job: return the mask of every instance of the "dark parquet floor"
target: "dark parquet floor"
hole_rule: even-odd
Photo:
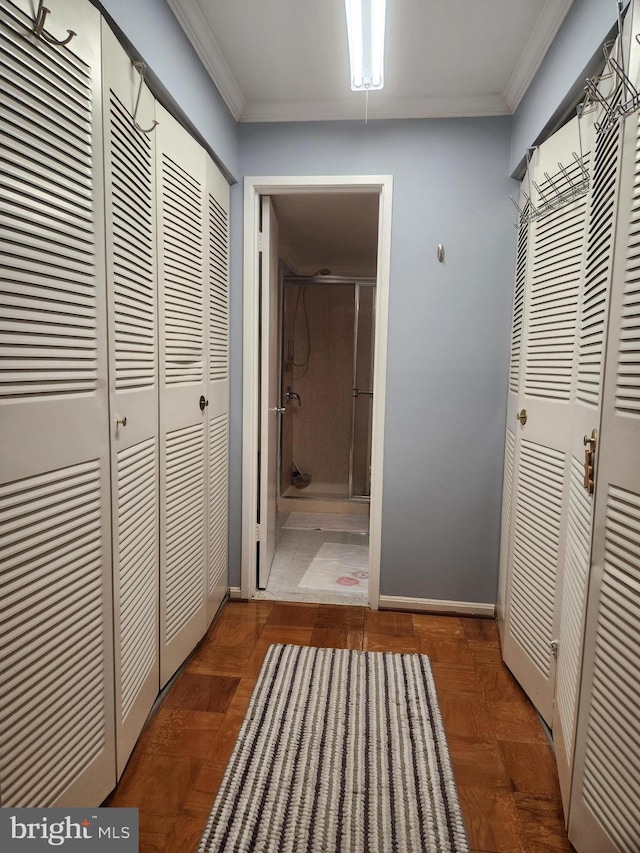
[[[540,722],[527,698],[502,661],[496,624],[490,620],[392,612],[374,612],[358,607],[260,602],[229,602],[143,732],[109,805],[138,807],[140,811],[140,853],[191,853],[197,845],[239,731],[266,650],[273,642],[369,650],[424,653],[430,656],[471,848],[484,853],[553,853],[572,850],[565,833],[555,761]]]

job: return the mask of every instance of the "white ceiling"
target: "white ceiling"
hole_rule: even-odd
[[[384,90],[369,94],[369,118],[412,118],[511,114],[515,110],[564,18],[574,0],[387,0],[387,19]],[[237,121],[274,121],[360,119],[365,115],[365,94],[350,91],[346,21],[343,0],[167,0]]]

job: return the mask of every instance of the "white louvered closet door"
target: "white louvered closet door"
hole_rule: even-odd
[[[165,684],[206,631],[206,591],[207,547],[206,529],[209,467],[207,456],[208,429],[205,319],[206,313],[208,265],[206,254],[208,249],[207,228],[208,214],[206,153],[163,107],[157,105],[156,147],[160,328],[160,562],[160,653],[161,687]]]
[[[106,197],[106,237],[109,347],[111,464],[113,513],[113,542],[117,769],[120,776],[159,690],[159,499],[157,296],[155,188],[155,130],[146,135],[134,126],[133,113],[139,87],[139,74],[104,20],[102,24]],[[138,102],[137,124],[149,130],[155,118],[155,100],[145,88]]]
[[[525,293],[530,226],[525,220],[521,220],[518,227],[514,294],[512,318],[508,395],[507,402],[507,421],[505,437],[505,455],[504,462],[498,597],[496,611],[502,641],[504,642],[505,613],[510,577],[510,549],[513,497],[514,472],[516,461],[516,415],[518,411],[522,357],[524,323]],[[526,203],[521,198],[521,208]]]
[[[58,0],[46,20],[45,32],[62,40],[70,29],[77,33],[67,46],[55,46],[32,34],[34,3],[0,0],[0,126],[0,347],[4,365],[0,378],[0,419],[3,448],[0,459],[0,779],[3,806],[75,806],[99,804],[115,784],[113,701],[113,656],[106,332],[103,233],[103,179],[99,12],[88,3]]]
[[[207,625],[211,622],[228,591],[228,509],[229,399],[229,211],[230,195],[228,183],[214,162],[207,156],[208,256],[208,388],[207,392],[208,406],[208,543],[206,581],[207,585]]]
[[[638,709],[640,705],[640,248],[640,115],[636,112],[625,121],[613,279],[611,294],[596,491],[592,568],[589,588],[583,676],[575,754],[575,767],[569,819],[569,836],[579,853],[624,853],[640,849],[640,750],[638,744]],[[639,79],[640,47],[632,39],[634,78]],[[635,6],[632,33],[640,31],[639,8]]]
[[[593,496],[584,485],[585,436],[589,437],[600,425],[607,313],[610,293],[621,156],[620,126],[615,126],[597,136],[592,159],[585,268],[578,315],[577,365],[568,464],[570,468],[566,541],[559,593],[560,605],[556,692],[552,728],[558,769],[565,812],[568,812],[582,656],[586,599],[591,560]]]
[[[567,518],[575,388],[574,361],[576,353],[579,302],[583,275],[587,197],[583,196],[535,221],[530,228],[525,301],[525,321],[518,407],[527,411],[526,425],[516,423],[516,461],[514,473],[509,566],[510,572],[503,643],[503,657],[546,722],[552,723],[556,668],[552,647],[559,628],[559,573],[563,562]],[[531,177],[549,198],[553,193],[546,172],[561,192],[566,183],[557,163],[570,164],[573,152],[580,149],[577,122],[575,118],[535,151]],[[585,130],[593,124],[582,121],[583,144],[588,151],[590,136]],[[567,169],[578,183],[580,174],[577,163]]]

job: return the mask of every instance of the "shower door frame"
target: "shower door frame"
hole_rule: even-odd
[[[241,587],[229,590],[232,598],[251,599],[256,590],[257,538],[260,534],[256,527],[258,511],[260,405],[258,396],[261,382],[258,346],[260,330],[259,228],[261,197],[287,194],[348,193],[377,193],[379,198],[376,290],[371,466],[369,564],[369,605],[372,610],[379,609],[383,478],[384,433],[386,389],[387,343],[393,179],[391,175],[353,176],[247,176],[244,182],[243,342],[242,520]]]
[[[349,457],[347,483],[347,495],[339,499],[370,503],[370,494],[353,494],[356,413],[357,386],[358,353],[360,302],[361,288],[376,288],[377,279],[373,276],[357,276],[331,275],[312,277],[299,274],[283,274],[281,278],[281,291],[279,295],[279,315],[283,330],[285,291],[287,285],[300,285],[334,287],[354,286],[354,322],[352,371],[351,424],[349,446]],[[281,420],[278,453],[278,497],[282,497],[282,422]],[[373,344],[369,353],[372,382],[375,369],[375,302],[374,304],[372,338]],[[372,415],[372,410],[369,410],[367,445],[368,449],[368,468],[371,465]],[[282,366],[284,359],[284,337],[280,333],[280,367],[281,385],[284,387]],[[359,395],[372,397],[372,391],[361,391]],[[368,471],[366,481],[370,493],[370,476]],[[296,499],[304,500],[307,495],[295,495]],[[313,495],[308,496],[313,500]]]

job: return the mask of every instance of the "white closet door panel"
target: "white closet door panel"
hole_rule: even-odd
[[[640,839],[640,747],[637,736],[637,712],[640,702],[640,660],[638,656],[640,629],[640,495],[610,485],[607,503],[605,569],[601,586],[596,633],[595,661],[586,738],[583,795],[587,806],[621,850],[633,850]]]
[[[156,135],[160,332],[160,476],[162,495],[160,518],[160,649],[161,685],[165,684],[203,635],[206,629],[208,460],[207,406],[201,411],[199,400],[207,401],[206,349],[207,257],[207,170],[205,152],[167,112],[158,106]]]
[[[638,741],[638,711],[640,700],[640,511],[640,408],[635,405],[634,382],[639,372],[637,367],[640,344],[639,301],[640,165],[640,120],[637,113],[625,120],[619,201],[609,313],[607,352],[602,400],[602,422],[597,463],[592,562],[584,646],[584,659],[568,835],[580,853],[620,853],[637,849],[640,832],[640,787]],[[630,32],[638,32],[638,5],[632,10],[636,18]],[[640,49],[633,38],[632,43],[637,59]]]
[[[562,583],[559,590],[560,612],[556,703],[552,725],[561,790],[566,814],[569,807],[578,692],[580,684],[586,599],[591,557],[593,496],[584,488],[584,437],[599,429],[605,343],[605,332],[611,283],[615,220],[620,170],[620,129],[618,125],[598,135],[595,145],[590,189],[584,278],[578,313],[578,350],[569,452],[572,459],[572,466],[566,546]]]
[[[568,813],[571,768],[573,760],[575,730],[582,658],[585,606],[591,557],[592,511],[592,499],[583,486],[584,470],[582,461],[572,457],[571,462],[571,477],[565,558],[561,602],[561,614],[559,634],[559,650],[557,670],[556,701],[554,712],[553,730],[557,761],[565,809]]]
[[[500,625],[503,624],[508,583],[510,576],[509,557],[513,499],[513,487],[515,452],[515,434],[511,428],[507,426],[505,445],[505,454],[503,482],[500,555],[499,582],[497,609],[497,615]]]
[[[203,463],[205,447],[205,437],[203,424],[195,424],[184,428],[168,432],[166,436],[166,516],[165,540],[166,552],[165,598],[165,638],[167,643],[173,641],[203,607],[204,585],[203,586],[205,554],[203,543],[203,524],[205,509],[204,501],[206,492]]]
[[[555,663],[551,650],[551,642],[554,638],[556,583],[559,556],[565,472],[565,456],[562,452],[522,439],[519,454],[519,468],[515,484],[515,520],[513,529],[511,577],[506,641],[504,645],[504,658],[543,717],[550,719],[553,705],[553,681],[555,677]]]
[[[139,85],[139,74],[107,25],[102,22],[106,197],[106,237],[110,375],[109,373],[113,538],[117,769],[120,776],[159,690],[159,498],[157,304],[155,185],[155,138],[136,129],[132,118]],[[146,89],[141,94],[137,120],[142,127],[151,127],[155,113],[154,101]]]
[[[208,424],[209,436],[208,447],[209,469],[207,587],[207,624],[213,618],[228,591],[228,470],[229,442],[228,427],[229,371],[229,208],[230,196],[228,183],[213,161],[207,158],[208,232],[208,307],[207,311],[208,389]]]
[[[514,474],[517,464],[517,449],[515,427],[521,382],[523,333],[525,320],[525,296],[529,259],[528,255],[530,228],[529,223],[521,219],[519,224],[517,244],[510,352],[509,383],[507,399],[507,426],[505,440],[505,452],[503,482],[498,594],[496,610],[501,639],[504,641],[505,617],[511,574],[511,533],[514,519],[513,504],[513,494]],[[524,210],[527,203],[520,194],[520,205]]]
[[[209,421],[209,477],[208,568],[207,588],[208,602],[207,622],[212,619],[228,591],[228,487],[229,465],[228,461],[229,451],[228,415],[225,413]]]
[[[104,281],[100,45],[100,14],[89,4],[60,0],[47,18],[45,31],[60,39],[71,29],[78,33],[67,46],[53,46],[32,34],[34,5],[0,0],[0,71],[3,93],[0,105],[0,348],[4,369],[0,378],[0,419],[4,452],[0,456],[0,783],[3,806],[96,806],[115,785],[108,434],[105,287]]]
[[[558,638],[560,575],[564,560],[570,476],[567,462],[571,457],[576,357],[587,220],[587,199],[584,195],[532,222],[530,229],[524,301],[524,319],[521,348],[522,356],[520,391],[516,407],[527,410],[527,424],[516,426],[514,477],[514,504],[509,565],[511,573],[503,635],[503,657],[545,720],[550,724],[553,715],[556,663],[551,644]],[[530,168],[532,181],[540,187],[542,198],[551,198],[554,184],[561,191],[567,188],[567,179],[557,165],[573,163],[572,151],[580,151],[578,120],[574,119],[538,148]],[[587,152],[592,141],[592,124],[584,118],[580,131]],[[578,184],[582,175],[576,162],[566,171]]]

